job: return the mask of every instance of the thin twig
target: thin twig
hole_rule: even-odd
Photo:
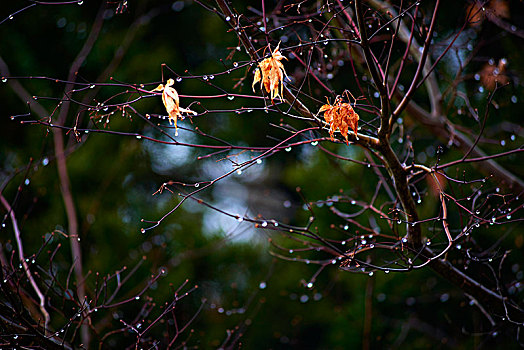
[[[47,335],[50,318],[49,314],[46,309],[45,304],[45,297],[40,290],[33,277],[24,255],[21,233],[19,229],[15,214],[11,207],[9,203],[1,193],[0,195],[0,200],[6,209],[9,213],[13,225],[13,229],[18,248],[18,255],[21,263],[28,279],[31,285],[38,296],[39,300],[39,307],[44,317],[44,331],[46,335]]]

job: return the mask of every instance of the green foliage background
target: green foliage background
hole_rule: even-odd
[[[515,345],[515,339],[496,337],[483,328],[482,317],[459,290],[428,270],[399,274],[358,275],[340,271],[336,265],[324,269],[310,289],[305,285],[317,270],[318,265],[280,260],[270,255],[269,237],[286,246],[292,244],[272,232],[230,219],[221,226],[208,223],[219,219],[198,203],[187,203],[155,229],[141,235],[142,219],[157,220],[179,201],[169,193],[151,196],[163,183],[170,180],[188,182],[209,180],[209,169],[217,159],[198,161],[197,156],[207,154],[203,150],[156,145],[131,137],[95,133],[79,142],[69,139],[68,169],[79,219],[85,272],[92,272],[85,282],[92,291],[96,285],[96,272],[102,277],[126,266],[130,268],[147,257],[116,299],[125,301],[144,287],[149,276],[164,268],[168,271],[147,293],[160,306],[172,299],[174,290],[186,280],[199,288],[181,301],[176,310],[180,325],[191,318],[205,298],[206,305],[183,336],[192,347],[217,348],[225,340],[228,329],[241,334],[239,349],[346,349],[362,347],[366,294],[372,299],[371,343],[373,348],[467,348]],[[222,71],[233,64],[225,58],[238,41],[219,17],[193,2],[129,1],[129,11],[118,16],[109,7],[102,32],[80,71],[78,81],[95,81],[130,31],[137,30],[118,68],[110,75],[119,81],[139,83],[161,82],[161,66],[163,62],[183,76],[186,69],[194,75]],[[57,173],[51,132],[38,125],[22,125],[9,117],[29,112],[26,103],[20,100],[5,83],[0,85],[0,173],[3,195],[10,200],[19,192],[15,210],[23,233],[26,255],[38,251],[44,237],[55,231],[49,249],[62,245],[56,258],[58,276],[65,280],[71,259],[67,239],[55,232],[66,231],[67,223]],[[356,198],[371,196],[377,180],[366,167],[330,159],[309,144],[286,153],[282,152],[264,162],[262,173],[249,170],[232,181],[252,194],[245,208],[264,215],[277,213],[282,221],[304,225],[309,216],[294,188],[300,185],[309,201],[320,200],[342,191]],[[11,77],[45,76],[65,80],[71,63],[85,41],[99,6],[96,1],[84,1],[84,5],[35,6],[0,25],[0,55],[9,66]],[[274,143],[266,136],[284,137],[268,123],[278,124],[281,116],[257,112],[237,115],[233,113],[211,114],[180,125],[195,127],[235,144],[270,145]],[[524,98],[520,81],[523,71],[522,40],[499,34],[496,27],[485,23],[475,42],[484,44],[485,57],[507,57],[515,83],[501,92],[500,106],[489,123],[497,124],[499,118],[518,122]],[[57,105],[55,100],[42,97],[60,98],[64,85],[50,81],[23,78],[18,81],[50,111]],[[132,319],[142,305],[140,300],[111,311],[101,310],[95,321],[105,320],[108,329],[122,327],[117,318]],[[463,5],[443,4],[439,31],[444,36],[455,30],[463,18]],[[141,120],[114,116],[106,129],[159,136]],[[193,78],[176,85],[186,95],[217,94],[216,90]],[[413,127],[411,136],[419,149],[438,145],[425,129]],[[319,207],[317,223],[323,233],[344,223]],[[143,113],[165,113],[159,98],[148,98],[132,105]],[[215,77],[214,83],[230,91],[236,80],[244,76],[245,70]],[[0,229],[2,246],[7,255],[15,247],[9,221]],[[132,332],[109,337],[104,345],[115,348],[134,343]],[[225,99],[206,103],[206,108],[241,108],[246,101]],[[522,227],[502,240],[502,247],[522,247]],[[364,153],[344,146],[324,144],[330,150],[361,160]],[[504,165],[522,175],[522,159],[506,158]],[[212,202],[237,194],[208,191],[202,196]],[[135,19],[160,5],[160,14],[138,24]],[[16,2],[2,3],[2,18],[20,8]],[[428,197],[423,209],[429,216],[436,209],[436,202]],[[102,89],[96,98],[100,102],[116,93],[110,88]],[[160,337],[169,325],[162,324],[152,330],[151,337]],[[256,198],[270,198],[270,204],[255,209]],[[346,88],[343,78],[331,82],[338,92]],[[58,316],[52,319],[52,326],[59,329],[66,320]],[[238,51],[232,61],[244,62],[250,58]],[[484,62],[471,62],[471,75],[476,72]],[[37,260],[46,267],[48,254],[45,250]],[[473,93],[477,87],[464,82],[464,91]],[[238,10],[249,12],[248,3],[237,3]],[[250,74],[241,92],[250,92]],[[478,240],[490,240],[489,235],[479,232]],[[428,154],[427,164],[435,163],[435,154]],[[487,151],[500,151],[499,145],[491,145]],[[487,92],[478,94],[478,102],[486,98]],[[505,103],[514,95],[519,103]],[[443,156],[451,160],[457,156],[451,152]],[[452,79],[453,72],[438,72]],[[179,153],[175,165],[169,163]],[[488,39],[495,34],[497,43]],[[186,106],[191,99],[181,99]]]

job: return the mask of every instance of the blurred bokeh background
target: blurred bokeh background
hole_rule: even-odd
[[[271,230],[228,216],[190,199],[155,228],[141,233],[145,220],[158,220],[181,200],[169,191],[153,195],[164,182],[173,181],[190,184],[209,181],[233,169],[233,165],[258,154],[235,150],[208,157],[209,149],[151,142],[145,138],[170,139],[128,110],[110,107],[108,116],[95,115],[74,102],[67,118],[70,126],[78,118],[82,127],[130,134],[107,133],[67,134],[65,138],[68,171],[77,212],[88,296],[97,288],[97,276],[112,275],[126,265],[128,271],[141,264],[116,297],[118,301],[131,298],[146,286],[152,274],[166,271],[139,300],[91,316],[103,333],[122,327],[121,319],[132,322],[148,296],[160,307],[173,299],[174,291],[187,279],[187,288],[199,286],[177,304],[175,311],[180,326],[191,319],[206,299],[203,308],[180,337],[191,347],[215,348],[232,343],[243,349],[343,349],[364,347],[381,348],[489,348],[493,345],[517,346],[514,337],[501,337],[485,324],[484,317],[461,292],[429,269],[396,274],[358,274],[341,271],[337,265],[327,266],[316,276],[320,265],[277,257],[269,239],[284,247],[296,247],[294,242]],[[224,20],[195,1],[129,1],[121,14],[116,11],[118,3],[83,0],[82,5],[37,5],[7,19],[22,6],[17,1],[0,4],[0,55],[10,72],[0,85],[0,179],[2,195],[14,204],[27,256],[39,251],[44,239],[49,241],[37,261],[46,268],[50,252],[61,245],[53,259],[57,280],[67,280],[71,260],[67,230],[67,218],[60,190],[52,132],[45,126],[19,122],[39,119],[10,87],[15,80],[51,114],[63,94],[64,83],[72,63],[86,41],[97,13],[102,10],[103,27],[77,76],[77,82],[96,85],[74,95],[80,101],[95,90],[88,103],[121,103],[126,100],[125,87],[105,84],[144,84],[147,91],[171,77],[183,77],[175,86],[181,95],[181,105],[198,111],[223,110],[180,121],[177,141],[189,144],[220,144],[192,131],[196,126],[203,132],[236,145],[271,146],[289,134],[277,127],[284,115],[259,111],[236,113],[227,110],[264,107],[264,102],[236,97],[204,100],[197,97],[224,93],[251,94],[251,70],[234,68],[250,61]],[[265,218],[287,224],[306,225],[311,214],[305,203],[313,200],[317,225],[322,233],[331,230],[342,232],[347,224],[332,214],[324,201],[338,194],[367,201],[373,195],[377,180],[371,168],[330,157],[310,143],[275,154],[198,194],[205,202],[234,215]],[[467,4],[445,2],[440,10],[434,59],[460,29],[460,49],[450,53],[439,67],[443,92],[458,73],[458,60],[470,60],[459,89],[481,108],[493,86],[484,76],[504,58],[509,86],[500,91],[488,123],[490,140],[482,145],[491,154],[522,143],[523,132],[514,128],[522,123],[524,58],[521,50],[524,40],[480,19],[478,25],[463,26]],[[515,279],[521,280],[523,231],[517,224],[475,233],[478,240],[497,244],[496,251],[518,250],[507,260]],[[403,138],[411,137],[417,151],[417,162],[434,165],[438,146],[447,147],[428,131],[405,118]],[[329,53],[331,70],[318,74],[335,92],[355,86],[349,60],[334,48]],[[131,104],[141,114],[161,115],[166,113],[159,96],[150,96]],[[471,118],[460,121],[468,107],[463,100],[449,101],[449,118],[469,128],[476,123]],[[365,152],[355,147],[325,142],[321,145],[343,156],[367,162]],[[6,257],[16,248],[10,222],[4,216],[0,239]],[[135,344],[133,331],[107,336],[103,346],[114,348]],[[523,23],[522,2],[498,1],[511,10],[504,19],[513,24]],[[260,12],[260,2],[235,2],[238,11],[254,17]],[[425,191],[421,212],[431,215],[438,209],[437,199]],[[309,107],[316,111],[328,94],[313,85]],[[301,67],[291,56],[285,64],[292,83],[300,78]],[[515,173],[522,175],[522,157],[512,156],[500,161]],[[152,328],[149,336],[160,338],[173,324],[167,321]],[[68,321],[66,315],[52,317],[51,326],[58,330]],[[270,35],[284,46],[297,44],[277,32]],[[442,157],[452,161],[459,155],[450,149]],[[305,126],[297,120],[284,121],[299,129]],[[173,138],[176,130],[167,127],[162,129]],[[153,117],[153,123],[168,124],[167,120]],[[349,231],[358,234],[358,227],[350,226]],[[269,11],[278,4],[267,2]],[[365,87],[370,79],[360,80]]]

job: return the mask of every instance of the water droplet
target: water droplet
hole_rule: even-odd
[[[512,214],[508,214],[506,217],[508,220],[511,219],[512,216],[510,215]]]
[[[200,185],[200,183],[195,183],[194,187],[198,188]]]
[[[139,300],[140,298],[140,296],[136,296],[135,299],[135,300]]]
[[[266,282],[260,282],[259,287],[261,289],[265,289],[267,287]]]
[[[226,21],[230,21],[231,19],[230,15],[229,17],[228,15],[225,19]]]
[[[259,164],[263,163],[262,162],[262,159],[257,159],[256,163]]]
[[[235,172],[239,175],[243,174],[242,173],[242,171],[243,170],[239,169]]]
[[[423,201],[420,199],[419,199],[417,200],[417,204],[419,204]]]
[[[310,282],[307,284],[307,288],[311,289],[312,287],[313,289],[313,284],[314,283]]]
[[[239,217],[241,216],[237,217],[237,221],[240,222],[242,222],[244,220],[243,217]]]
[[[143,137],[139,135],[136,135],[137,140],[138,139],[141,139]]]
[[[346,241],[342,241],[341,244],[344,245],[346,244]]]
[[[81,0],[77,2],[78,5],[82,5],[83,4],[83,0]]]
[[[228,100],[232,100],[236,97],[233,96],[227,96]]]
[[[289,147],[285,148],[286,153],[287,152],[289,152],[293,149],[290,147]]]
[[[390,271],[388,270],[383,271],[387,274],[389,274]]]
[[[356,203],[355,199],[354,201],[353,199],[350,203],[353,205],[357,204]]]
[[[262,222],[261,226],[263,227],[267,227],[267,222],[265,221],[263,222]]]
[[[30,183],[30,179],[25,179],[24,183],[25,185],[29,185]]]
[[[175,136],[178,136],[179,134],[177,129],[175,132]]]
[[[146,231],[144,228],[141,228],[140,231],[143,235]]]
[[[310,298],[306,295],[302,295],[300,298],[300,302],[302,303],[306,303],[309,299]]]
[[[498,193],[500,192],[500,188],[497,187],[496,190],[497,194]]]
[[[506,142],[505,140],[501,140],[500,142],[501,146],[505,146]]]
[[[346,224],[343,228],[345,229],[343,230],[348,230],[349,228],[348,224],[347,226]]]
[[[7,82],[7,78],[3,77],[2,80],[2,82],[5,82],[3,83]]]
[[[403,239],[402,237],[402,242],[404,243],[408,243],[406,242],[408,241],[406,237],[404,237]]]
[[[182,81],[182,77],[177,77],[176,80],[177,82],[181,82]]]
[[[373,276],[374,272],[372,271],[370,272],[369,273],[368,275],[371,276],[369,277]]]
[[[208,76],[206,75],[205,75],[202,77],[204,81],[207,81],[208,80]]]
[[[238,67],[238,63],[236,62],[234,62],[233,65],[233,67]]]
[[[312,141],[311,144],[312,146],[316,146],[318,143],[318,141]]]
[[[400,220],[401,219],[397,220],[397,224],[401,224],[403,222]]]

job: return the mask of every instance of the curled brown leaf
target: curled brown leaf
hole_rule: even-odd
[[[169,79],[165,85],[161,84],[156,87],[152,92],[161,91],[162,93],[162,100],[167,112],[168,112],[170,125],[174,124],[177,130],[177,118],[179,117],[183,119],[181,112],[195,115],[197,113],[189,109],[181,108],[179,104],[179,96],[176,90],[172,87],[174,84],[174,79]]]
[[[319,113],[324,112],[324,119],[330,126],[329,132],[333,141],[334,139],[334,132],[338,129],[345,138],[348,144],[348,131],[350,127],[354,133],[356,138],[358,139],[358,125],[359,115],[357,114],[349,103],[342,102],[341,98],[338,95],[333,105],[329,103],[324,105],[320,108]]]
[[[283,80],[285,76],[287,77],[283,64],[280,60],[286,59],[279,51],[279,44],[272,53],[271,57],[266,58],[260,62],[256,69],[252,86],[254,93],[255,91],[255,85],[260,81],[262,86],[264,87],[267,93],[269,93],[272,101],[278,96],[283,101]]]

